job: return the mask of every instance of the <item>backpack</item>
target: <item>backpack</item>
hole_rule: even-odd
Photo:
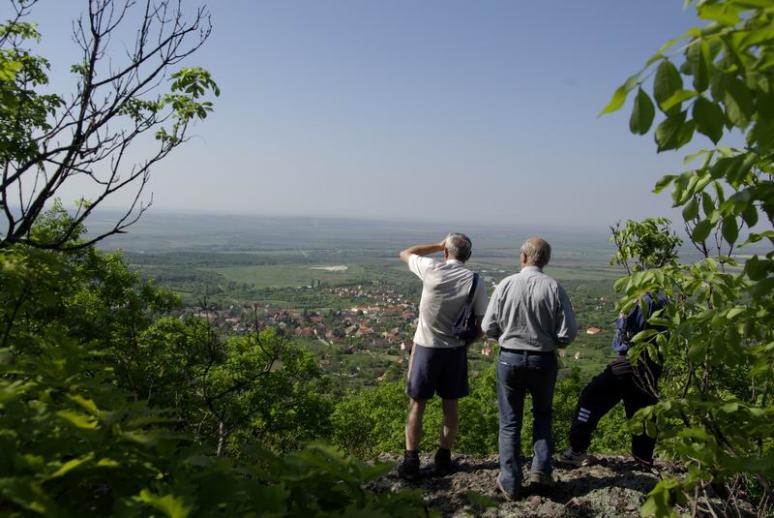
[[[479,328],[476,321],[476,317],[474,309],[473,300],[479,277],[478,273],[474,273],[473,281],[465,302],[453,325],[452,334],[456,337],[463,341],[468,345],[479,335]]]

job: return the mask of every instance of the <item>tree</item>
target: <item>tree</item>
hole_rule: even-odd
[[[616,251],[610,262],[614,265],[619,265],[623,266],[627,274],[637,271],[663,267],[676,261],[678,249],[682,243],[681,239],[674,234],[670,227],[671,221],[665,218],[648,218],[640,222],[629,220],[622,227],[620,222],[610,227],[611,233],[611,241],[616,245]]]
[[[658,152],[676,150],[699,138],[713,145],[685,158],[689,164],[698,161],[698,165],[680,174],[664,176],[655,186],[655,193],[671,187],[675,207],[680,207],[690,241],[704,257],[694,264],[666,265],[654,270],[632,273],[616,285],[627,294],[622,307],[632,306],[645,291],[661,290],[673,300],[664,317],[657,315],[651,321],[668,327],[669,333],[654,337],[670,373],[658,404],[640,412],[635,420],[659,435],[662,447],[687,465],[687,477],[664,479],[651,493],[642,510],[644,514],[673,515],[675,505],[689,503],[692,514],[739,514],[738,497],[758,498],[758,514],[771,513],[774,470],[774,407],[772,403],[774,344],[774,163],[774,3],[770,0],[700,0],[689,3],[706,24],[668,42],[616,91],[602,113],[620,110],[629,93],[635,92],[629,125],[633,134],[646,134],[655,122],[657,106],[662,116],[654,132]],[[643,347],[651,347],[652,331],[637,337]],[[645,91],[652,71],[652,97]]]
[[[385,514],[428,515],[425,505],[416,493],[377,494],[364,488],[366,482],[389,471],[390,465],[366,465],[334,449],[314,445],[291,455],[275,454],[268,447],[294,445],[325,425],[328,399],[318,391],[316,366],[309,356],[268,335],[224,341],[216,340],[204,322],[159,318],[177,302],[175,296],[141,283],[117,254],[102,254],[91,245],[106,236],[123,231],[148,207],[139,200],[151,167],[184,141],[190,123],[205,116],[212,107],[203,97],[218,88],[204,69],[170,70],[205,41],[210,29],[205,10],[198,10],[192,22],[184,20],[179,1],[142,2],[138,18],[129,13],[139,5],[134,0],[89,0],[88,13],[75,27],[75,37],[82,47],[84,61],[72,68],[79,78],[78,92],[69,100],[39,91],[46,82],[47,61],[24,47],[24,42],[39,37],[34,25],[24,21],[35,1],[10,1],[16,17],[0,26],[0,211],[5,219],[0,236],[0,514],[15,516],[59,516],[100,515],[184,517],[197,512],[200,516]],[[113,194],[134,184],[136,199],[112,229],[94,237],[84,237],[85,222],[95,208]],[[218,436],[192,432],[210,411],[245,438],[240,457],[215,456]],[[55,198],[61,186],[80,176],[98,185],[98,196],[71,214]],[[139,19],[136,41],[123,67],[109,48],[110,39],[122,24]],[[158,151],[135,165],[122,166],[131,147],[145,135],[157,139]],[[172,79],[168,93],[150,97],[166,78]]]
[[[189,21],[185,16],[179,1],[89,0],[87,12],[74,25],[73,36],[82,53],[80,62],[72,65],[71,70],[77,77],[76,91],[70,97],[42,92],[48,81],[48,60],[30,51],[29,43],[41,38],[36,26],[26,20],[37,0],[8,0],[15,16],[0,27],[0,186],[0,210],[3,220],[0,249],[19,242],[40,248],[56,249],[86,247],[110,235],[122,232],[139,218],[151,203],[141,197],[153,166],[185,141],[191,124],[213,110],[207,94],[219,95],[219,89],[207,71],[201,68],[172,69],[205,44],[211,29],[209,14],[200,7]],[[63,186],[74,181],[86,182],[92,199],[77,200],[77,211],[60,233],[45,240],[30,235],[34,224]],[[71,239],[96,208],[116,193],[134,188],[133,202],[108,230],[76,243]],[[138,20],[134,45],[126,53],[114,51],[116,36]],[[131,161],[130,156],[155,138],[155,150],[142,159]],[[158,93],[168,81],[168,90]]]

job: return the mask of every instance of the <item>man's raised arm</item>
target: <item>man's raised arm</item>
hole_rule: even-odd
[[[434,244],[414,245],[400,252],[399,256],[402,261],[408,263],[411,255],[415,255],[424,256],[443,251],[445,247],[445,239],[439,243]]]

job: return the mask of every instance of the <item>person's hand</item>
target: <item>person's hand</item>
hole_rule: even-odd
[[[560,348],[559,351],[559,356],[562,360],[563,359],[566,357],[566,349],[562,348]]]
[[[439,251],[443,251],[445,249],[446,243],[446,238],[443,239],[443,240],[438,243],[438,245]]]

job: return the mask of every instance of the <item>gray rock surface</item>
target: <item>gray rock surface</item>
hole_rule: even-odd
[[[612,517],[639,516],[639,509],[646,495],[659,480],[658,471],[680,472],[675,465],[659,461],[653,471],[645,468],[628,457],[618,456],[598,456],[584,466],[573,468],[558,465],[554,467],[555,488],[541,492],[526,486],[517,500],[507,501],[495,485],[499,469],[497,456],[478,457],[457,455],[453,456],[458,468],[453,474],[442,477],[434,477],[431,470],[432,456],[423,454],[421,478],[411,483],[401,480],[395,471],[369,485],[375,491],[394,491],[411,488],[423,490],[428,504],[444,516],[472,516],[499,517],[515,516],[536,517]],[[398,463],[400,455],[384,455],[378,460]],[[524,479],[528,479],[528,459],[524,466]]]

